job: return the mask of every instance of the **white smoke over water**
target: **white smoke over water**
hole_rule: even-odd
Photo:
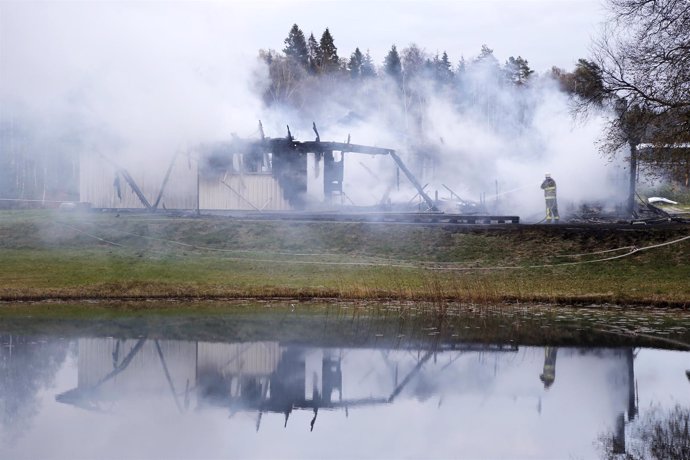
[[[45,148],[54,145],[123,160],[133,158],[151,168],[164,169],[173,151],[191,145],[229,139],[232,132],[242,137],[258,137],[257,124],[262,119],[267,136],[283,137],[288,124],[297,140],[313,139],[312,120],[318,125],[322,140],[345,141],[350,134],[353,143],[395,148],[414,167],[409,151],[418,140],[435,149],[433,170],[420,171],[420,182],[429,183],[428,192],[446,196],[445,184],[465,199],[478,201],[482,196],[500,212],[541,219],[544,198],[539,186],[545,172],[551,172],[559,185],[560,203],[594,200],[610,201],[621,185],[609,179],[617,170],[599,155],[595,144],[604,120],[594,119],[583,125],[574,124],[567,110],[567,98],[543,79],[519,95],[492,85],[476,75],[473,84],[483,84],[496,109],[489,122],[433,90],[430,83],[419,80],[417,90],[425,99],[420,131],[395,84],[378,79],[355,96],[348,88],[315,88],[307,104],[300,108],[265,108],[260,93],[267,83],[267,68],[257,60],[258,48],[282,48],[281,41],[255,45],[244,40],[249,30],[263,24],[256,19],[266,7],[275,10],[263,27],[270,27],[287,7],[265,2],[254,8],[233,8],[233,4],[179,3],[164,6],[158,3],[58,2],[54,3],[13,3],[0,5],[0,121],[26,126]],[[347,155],[344,186],[349,198],[358,205],[377,204],[388,191],[392,200],[408,201],[415,193],[401,174],[400,189],[393,187],[396,169],[389,158]],[[520,104],[531,107],[532,118],[525,129],[512,129]],[[280,26],[286,32],[296,15],[286,13]],[[352,50],[340,49],[340,56],[347,56]],[[374,56],[375,63],[380,64],[384,56]]]

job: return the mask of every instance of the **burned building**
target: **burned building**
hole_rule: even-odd
[[[409,180],[430,211],[436,209],[434,203],[394,150],[350,143],[322,141],[314,125],[315,141],[296,141],[288,128],[286,137],[278,138],[242,139],[234,136],[230,141],[201,145],[172,155],[168,165],[147,162],[140,159],[133,161],[118,160],[100,155],[83,155],[80,164],[80,199],[95,208],[167,209],[209,211],[222,210],[272,211],[303,210],[310,206],[308,164],[314,161],[318,185],[319,205],[333,205],[343,194],[343,183],[345,175],[345,157],[351,154],[381,155],[391,157],[391,168],[398,168]]]

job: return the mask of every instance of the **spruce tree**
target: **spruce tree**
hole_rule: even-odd
[[[384,62],[384,72],[396,81],[400,83],[402,82],[402,67],[401,60],[399,54],[395,45],[391,45],[393,46],[386,56]]]
[[[284,53],[288,58],[293,60],[301,65],[306,69],[308,65],[308,53],[307,44],[303,33],[300,29],[297,24],[293,24],[288,36],[284,41],[286,46],[283,50]]]
[[[361,74],[362,78],[367,78],[376,76],[376,71],[374,63],[372,58],[368,49],[367,48],[367,52],[363,59],[361,70]]]
[[[340,69],[340,61],[337,53],[337,49],[334,43],[333,37],[330,33],[328,28],[326,28],[322,35],[319,44],[319,65],[321,73],[331,73]]]
[[[358,47],[352,54],[348,63],[348,68],[351,78],[357,79],[362,77],[362,69],[364,57]]]
[[[319,57],[321,53],[319,44],[311,32],[307,43],[308,61],[308,68],[311,73],[317,73],[320,66]]]
[[[453,73],[448,55],[446,51],[444,51],[440,60],[439,73],[442,81],[447,82],[453,79]]]
[[[458,77],[462,77],[465,74],[467,65],[466,61],[463,55],[461,57],[456,68],[456,72],[455,72]]]
[[[436,54],[432,63],[431,64],[431,73],[435,81],[439,84],[443,84],[447,83],[451,81],[453,77],[453,72],[451,68],[451,64],[447,54],[445,50],[440,58],[438,54]]]

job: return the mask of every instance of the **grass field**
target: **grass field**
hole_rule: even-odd
[[[606,228],[519,226],[504,229],[441,227],[390,224],[241,221],[224,218],[185,218],[144,214],[76,213],[49,211],[1,211],[0,222],[0,300],[174,298],[315,298],[420,300],[432,302],[456,301],[474,303],[520,302],[577,303],[605,303],[690,306],[690,239],[612,260],[596,261],[638,249],[690,236],[689,226]]]

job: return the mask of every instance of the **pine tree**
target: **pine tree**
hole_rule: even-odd
[[[319,51],[318,55],[319,59],[319,68],[322,73],[329,73],[336,72],[340,67],[340,61],[337,53],[337,49],[334,43],[334,39],[330,33],[328,28],[326,28],[319,42]]]
[[[519,86],[525,84],[534,71],[530,69],[527,60],[519,56],[515,58],[511,56],[506,62],[504,68],[504,72],[507,80],[511,83]]]
[[[367,52],[364,57],[361,68],[361,74],[362,78],[376,77],[376,70],[369,50],[367,48]]]
[[[310,72],[314,74],[318,72],[318,68],[320,67],[319,57],[321,52],[319,44],[314,37],[313,33],[311,33],[308,40],[307,44],[308,62],[308,68]]]
[[[444,51],[441,58],[441,74],[444,80],[445,81],[450,81],[453,77],[453,73],[448,55],[446,51]]]
[[[300,29],[297,24],[293,24],[288,36],[284,41],[286,46],[283,50],[284,53],[288,58],[293,60],[301,65],[306,69],[308,65],[308,53],[307,44],[303,33]]]
[[[348,63],[347,67],[350,73],[351,78],[357,79],[362,77],[362,69],[364,57],[358,47],[352,54]]]
[[[400,83],[402,82],[402,66],[399,54],[395,45],[391,45],[393,46],[386,56],[384,62],[384,72],[396,81]]]
[[[443,84],[447,83],[451,81],[453,77],[453,72],[451,68],[451,64],[446,51],[445,50],[439,59],[438,53],[435,57],[433,63],[433,72],[434,78],[437,83]]]
[[[496,70],[500,68],[499,62],[493,53],[493,49],[484,44],[481,48],[479,56],[474,59],[473,64],[480,64],[484,66],[488,69]]]
[[[456,72],[455,72],[458,77],[462,77],[465,74],[467,65],[463,55],[461,57],[456,68]]]

